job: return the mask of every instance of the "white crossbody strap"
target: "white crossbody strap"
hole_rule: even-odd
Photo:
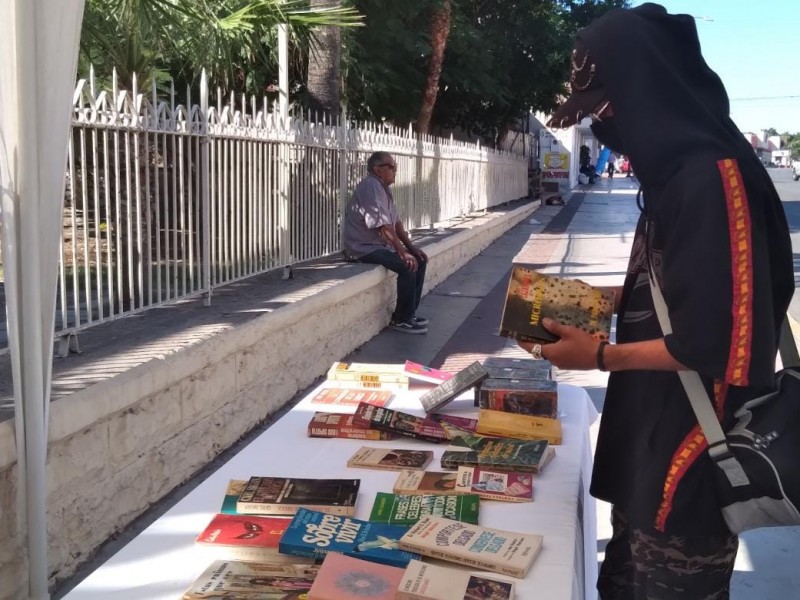
[[[678,375],[684,387],[694,412],[709,446],[708,451],[710,456],[725,473],[730,483],[734,487],[746,485],[750,483],[741,465],[731,452],[724,433],[713,409],[713,405],[698,373],[694,371],[679,371]],[[662,294],[656,282],[652,266],[649,262],[649,280],[654,307],[664,336],[672,333],[671,325],[666,304]]]

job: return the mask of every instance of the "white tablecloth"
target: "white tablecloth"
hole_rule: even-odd
[[[398,472],[346,468],[346,460],[362,445],[408,448],[428,447],[434,449],[434,460],[428,468],[439,471],[438,461],[445,446],[404,438],[381,442],[368,442],[356,440],[307,438],[307,426],[313,412],[326,408],[309,403],[313,393],[231,459],[83,581],[65,597],[71,600],[107,599],[176,600],[209,563],[208,553],[194,546],[194,539],[219,509],[229,479],[246,479],[252,475],[309,477],[313,478],[358,477],[362,480],[357,507],[356,518],[367,519],[377,491],[391,491]],[[517,580],[518,600],[589,600],[595,598],[594,585],[597,569],[595,504],[587,493],[592,461],[588,429],[597,414],[583,388],[559,384],[559,404],[563,426],[564,444],[556,447],[556,456],[540,476],[534,477],[534,503],[509,503],[482,501],[480,509],[480,523],[485,526],[544,535],[543,549],[525,579]],[[398,393],[390,407],[422,415],[417,391]],[[467,416],[475,414],[471,390],[449,405],[445,412]]]

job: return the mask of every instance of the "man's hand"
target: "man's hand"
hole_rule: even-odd
[[[413,272],[417,271],[418,267],[417,260],[409,252],[403,251],[399,256],[409,270]]]
[[[409,250],[412,255],[420,261],[427,262],[428,258],[424,251],[413,245]]]
[[[580,370],[589,370],[597,368],[597,351],[599,343],[591,335],[580,329],[562,324],[546,317],[541,323],[548,331],[561,338],[558,342],[542,345],[542,357],[550,361],[558,368]],[[534,344],[529,342],[521,342],[518,344],[530,353]]]

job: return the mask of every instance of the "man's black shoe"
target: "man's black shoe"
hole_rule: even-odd
[[[427,327],[425,326],[414,323],[403,321],[399,322],[391,323],[390,327],[396,331],[405,333],[414,334],[423,334],[427,333]]]
[[[429,319],[428,319],[424,317],[417,316],[412,317],[412,321],[415,325],[426,326],[429,324]]]

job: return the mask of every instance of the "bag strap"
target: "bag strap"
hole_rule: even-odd
[[[741,465],[732,453],[718,419],[712,407],[713,405],[699,375],[696,371],[679,371],[678,375],[683,385],[699,424],[708,443],[708,449],[709,455],[724,472],[732,487],[739,487],[750,483]],[[666,304],[655,278],[651,263],[648,258],[650,288],[655,309],[662,331],[665,336],[672,333],[671,325]]]

